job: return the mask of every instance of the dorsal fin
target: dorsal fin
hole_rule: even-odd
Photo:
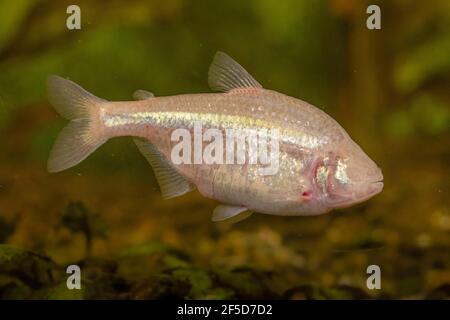
[[[151,92],[144,90],[136,90],[133,94],[133,99],[136,100],[146,100],[154,97],[154,94]]]
[[[233,89],[240,88],[262,88],[262,86],[241,66],[229,56],[222,52],[218,51],[215,56],[210,66],[208,74],[208,82],[212,90],[217,91],[227,92]]]
[[[134,141],[138,148],[153,168],[154,172],[162,193],[163,198],[167,199],[180,196],[194,189],[194,185],[190,183],[173,168],[164,156],[148,140],[141,138],[133,138]]]

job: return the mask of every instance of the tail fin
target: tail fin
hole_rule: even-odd
[[[47,166],[49,172],[58,172],[74,166],[81,162],[107,140],[101,134],[98,129],[99,122],[98,115],[99,105],[106,102],[106,101],[91,94],[73,82],[62,78],[58,76],[48,76],[47,83],[49,96],[49,100],[59,114],[65,118],[71,120],[67,126],[61,131],[50,153]]]

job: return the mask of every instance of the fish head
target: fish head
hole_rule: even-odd
[[[325,155],[319,158],[313,170],[313,181],[316,191],[319,195],[320,200],[324,206],[330,209],[343,208],[362,202],[374,196],[382,191],[383,187],[383,175],[380,169],[373,160],[369,158],[361,148],[351,140],[342,143],[333,150],[327,151]]]

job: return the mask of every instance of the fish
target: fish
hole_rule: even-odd
[[[255,212],[266,214],[286,216],[305,216],[318,215],[366,201],[383,190],[383,172],[349,135],[339,123],[322,110],[302,100],[263,87],[239,64],[228,55],[219,51],[215,55],[208,72],[208,82],[214,93],[202,93],[155,97],[153,93],[141,89],[134,93],[132,101],[107,101],[90,93],[72,81],[51,74],[47,80],[49,100],[59,114],[70,121],[59,134],[50,153],[47,166],[50,173],[59,172],[77,165],[111,138],[127,136],[132,137],[139,150],[152,167],[163,197],[167,199],[183,195],[196,189],[205,197],[217,200],[219,204],[213,210],[212,221],[241,220]],[[277,169],[271,174],[262,174],[260,170],[268,164],[249,161],[251,148],[247,148],[245,161],[231,163],[174,161],[173,150],[182,139],[174,141],[173,132],[182,129],[191,134],[190,146],[206,148],[213,139],[195,139],[208,130],[226,134],[230,130],[237,132],[267,132],[271,130],[277,133]]]

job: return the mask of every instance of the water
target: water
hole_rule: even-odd
[[[160,298],[164,297],[193,298],[352,298],[381,297],[394,298],[427,297],[448,298],[450,233],[449,190],[449,132],[448,59],[439,59],[439,52],[447,50],[445,40],[449,35],[444,27],[450,13],[445,1],[436,1],[436,8],[416,11],[415,21],[401,15],[407,5],[399,2],[384,8],[383,29],[374,33],[365,28],[365,10],[319,1],[315,5],[294,1],[283,7],[268,2],[225,2],[216,6],[173,2],[157,6],[143,2],[123,3],[98,17],[93,12],[102,8],[103,3],[94,1],[82,7],[82,29],[76,32],[65,29],[66,8],[56,3],[19,8],[12,4],[0,14],[23,15],[24,19],[9,23],[0,39],[0,136],[2,149],[0,160],[0,242],[9,245],[0,247],[0,296],[4,298]],[[73,79],[98,96],[112,100],[128,100],[135,89],[151,90],[156,96],[192,92],[207,92],[207,68],[216,49],[226,51],[244,65],[263,86],[309,101],[332,115],[382,168],[386,186],[381,194],[358,206],[315,217],[281,217],[256,214],[238,224],[212,223],[209,218],[216,203],[195,192],[167,201],[161,199],[152,171],[129,138],[113,139],[78,166],[60,174],[47,174],[45,165],[51,144],[63,124],[48,103],[45,93],[45,76],[57,74]],[[69,294],[64,290],[65,266],[77,263],[91,282],[83,291]],[[368,265],[378,265],[381,270],[381,290],[369,290],[366,285]],[[38,267],[28,270],[20,261],[31,261]],[[20,270],[24,276],[12,276],[10,270]],[[360,12],[353,18],[346,14],[350,11]],[[434,45],[438,50],[422,50]],[[48,20],[53,13],[59,19]]]

